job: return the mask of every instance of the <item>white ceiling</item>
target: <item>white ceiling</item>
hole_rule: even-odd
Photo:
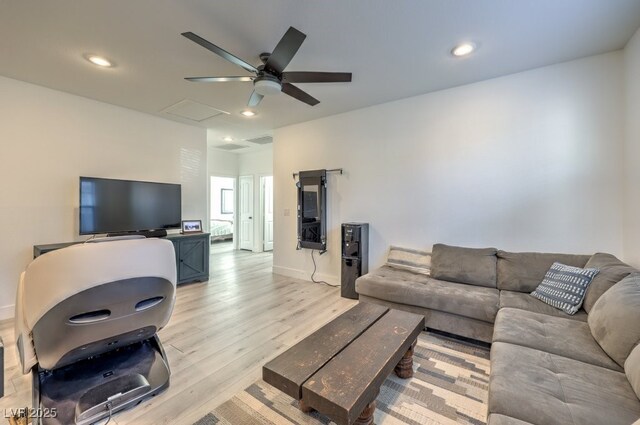
[[[288,0],[54,0],[5,0],[0,2],[0,74],[178,121],[207,127],[211,145],[219,144],[226,135],[237,141],[271,133],[274,128],[398,99],[622,48],[640,25],[640,0],[378,0],[356,1],[334,0],[312,1]],[[258,53],[272,50],[289,26],[294,26],[309,36],[286,70],[353,71],[352,84],[298,84],[322,102],[313,108],[284,95],[265,98],[258,108],[258,115],[250,120],[239,115],[252,91],[251,83],[189,83],[182,77],[242,75],[246,72],[181,36],[181,32],[192,31],[251,63],[259,64]],[[186,98],[228,112],[203,121],[193,122],[168,113],[164,110]],[[448,53],[456,43],[469,40],[480,45],[476,53],[464,59],[455,59]],[[83,53],[101,54],[118,64],[112,69],[99,69],[83,59]]]

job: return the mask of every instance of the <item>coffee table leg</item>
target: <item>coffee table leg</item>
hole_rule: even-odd
[[[410,347],[408,351],[404,355],[397,365],[394,370],[397,376],[403,379],[411,378],[414,374],[413,367],[413,359],[414,349],[417,341],[415,341]]]
[[[304,413],[311,413],[314,409],[307,405],[305,401],[301,399],[300,401],[299,399],[299,409]]]
[[[376,402],[375,400],[368,404],[354,423],[354,425],[373,425],[374,421],[374,414],[376,407]]]

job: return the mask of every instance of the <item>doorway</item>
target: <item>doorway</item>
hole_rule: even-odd
[[[262,229],[263,251],[272,251],[273,249],[274,220],[273,203],[273,176],[263,176],[261,179],[261,195],[262,210],[263,212]]]
[[[238,197],[239,195],[238,216],[238,249],[247,250],[254,252],[272,251],[274,244],[274,218],[273,195],[273,175],[253,175],[251,176],[240,176],[239,181]]]
[[[233,250],[233,246],[235,223],[235,215],[236,195],[235,193],[236,179],[232,177],[211,176],[210,185],[210,224],[211,242],[217,244],[223,244]]]
[[[254,223],[253,219],[254,213],[254,176],[241,176],[239,179],[239,242],[238,247],[240,249],[254,251]]]

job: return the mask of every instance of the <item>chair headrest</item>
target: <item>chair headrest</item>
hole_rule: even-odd
[[[89,288],[111,282],[139,277],[158,277],[166,279],[176,287],[176,262],[173,244],[169,240],[152,238],[138,239],[114,240],[107,243],[91,243],[75,245],[48,253],[37,258],[27,266],[24,277],[23,300],[25,323],[31,329],[46,312],[65,299]]]

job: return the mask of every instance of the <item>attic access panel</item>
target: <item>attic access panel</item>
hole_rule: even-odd
[[[302,171],[299,173],[298,192],[298,204],[297,208],[298,220],[298,248],[316,249],[322,251],[326,251],[326,170],[316,170],[312,171]]]

